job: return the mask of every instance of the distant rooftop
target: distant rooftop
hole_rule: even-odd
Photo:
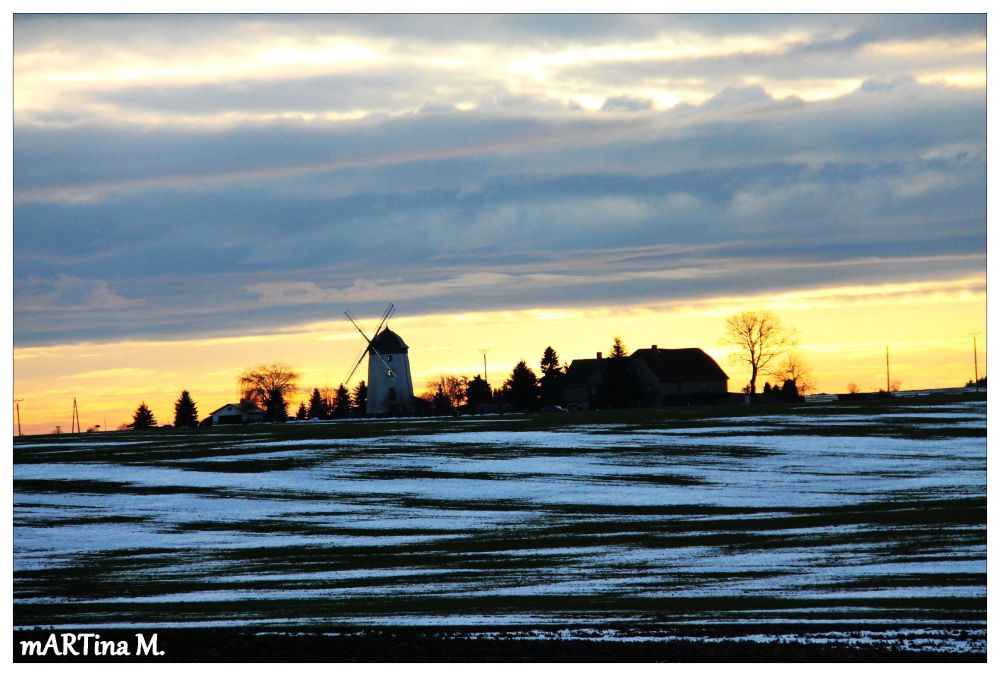
[[[662,381],[666,382],[677,381],[728,380],[728,376],[719,366],[712,357],[699,348],[660,349],[648,348],[642,348],[634,351],[630,357],[643,360],[658,377]]]

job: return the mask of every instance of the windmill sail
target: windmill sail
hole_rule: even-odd
[[[390,377],[394,376],[392,368],[388,362],[374,346],[373,343],[394,311],[394,306],[391,302],[384,312],[378,325],[371,339],[359,325],[349,308],[345,310],[344,314],[366,341],[366,346],[365,346],[344,382],[348,384],[363,360],[366,354],[373,353],[380,359],[385,366]]]

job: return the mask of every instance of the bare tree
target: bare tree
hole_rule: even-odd
[[[847,387],[849,394],[859,394],[861,390],[857,384],[852,382],[853,383],[848,383]]]
[[[452,408],[457,409],[464,405],[466,401],[466,391],[470,380],[464,376],[442,375],[428,381],[424,393],[430,395],[432,401],[439,391],[446,397],[447,397]]]
[[[251,402],[266,411],[271,400],[277,396],[282,400],[286,400],[296,392],[299,374],[284,364],[277,363],[268,365],[261,365],[243,372],[239,378],[239,382],[242,400]]]
[[[753,397],[756,392],[756,382],[759,374],[771,374],[773,362],[796,343],[794,332],[784,327],[775,314],[766,311],[745,311],[729,317],[726,321],[726,330],[722,340],[724,344],[735,346],[740,350],[731,357],[734,363],[745,363],[750,367],[751,375],[749,386],[749,394]]]
[[[798,395],[804,396],[809,392],[815,390],[815,379],[812,367],[806,361],[799,352],[790,352],[783,359],[776,370],[775,374],[784,381],[791,380],[795,385]]]

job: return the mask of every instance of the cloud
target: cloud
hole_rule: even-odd
[[[89,380],[98,379],[114,379],[123,378],[146,377],[160,375],[157,370],[129,367],[116,368],[93,370],[71,374],[61,377],[72,379],[85,379]]]
[[[31,276],[15,281],[15,310],[22,312],[56,311],[61,312],[88,312],[117,309],[134,305],[137,301],[127,299],[110,289],[108,281],[97,279],[88,280],[64,275],[58,275],[52,278],[46,278]]]
[[[704,103],[703,107],[708,109],[729,108],[735,108],[746,105],[757,104],[767,104],[773,102],[773,99],[762,86],[748,86],[746,87],[727,87]]]
[[[932,68],[982,69],[982,22],[974,18],[811,16],[772,17],[576,17],[421,17],[412,26],[399,17],[319,17],[314,23],[294,17],[40,18],[16,22],[16,88],[29,94],[47,75],[79,75],[48,91],[45,105],[20,107],[14,134],[15,343],[20,346],[100,338],[233,335],[273,331],[322,319],[345,304],[378,311],[385,300],[404,301],[408,313],[641,302],[715,296],[736,288],[748,293],[780,292],[855,281],[871,283],[954,278],[985,269],[985,89],[932,85],[923,79]],[[149,52],[129,70],[121,59],[146,44]],[[669,91],[688,103],[664,110]],[[78,64],[95,55],[89,80]],[[186,63],[200,59],[205,67],[188,73]]]
[[[621,96],[615,96],[607,98],[601,108],[604,111],[623,111],[627,112],[631,111],[650,110],[653,106],[653,101],[649,99],[640,98],[623,95]]]

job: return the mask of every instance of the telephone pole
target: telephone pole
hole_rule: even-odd
[[[975,387],[977,394],[979,391],[978,366],[977,341],[977,337],[979,334],[978,332],[970,334],[973,339],[974,368],[974,379]]]
[[[483,353],[484,371],[484,377],[483,375],[484,382],[488,382],[487,371],[487,361],[486,354],[491,348],[485,347],[478,350]]]
[[[889,353],[889,349],[887,345],[886,350],[886,390],[887,394],[891,394],[890,383]]]
[[[80,433],[81,431],[78,410],[76,398],[74,396],[73,403],[73,409],[71,425],[71,433],[75,432]]]
[[[15,399],[16,410],[17,414],[18,436],[22,436],[20,417],[19,410],[19,403],[25,400],[21,398],[19,399]]]

